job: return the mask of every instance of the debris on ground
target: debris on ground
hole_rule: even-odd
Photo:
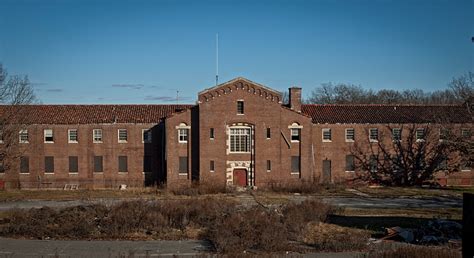
[[[393,227],[385,229],[385,236],[377,240],[377,242],[386,241],[393,241],[410,243],[414,244],[431,245],[435,245],[448,244],[454,247],[460,246],[461,241],[462,225],[454,221],[442,220],[438,220],[430,221],[425,225],[419,228],[411,228]]]

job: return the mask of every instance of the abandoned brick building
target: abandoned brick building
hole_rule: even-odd
[[[419,124],[436,123],[433,114],[444,114],[458,133],[471,137],[470,131],[473,127],[472,117],[462,105],[427,106],[413,105],[312,105],[301,103],[301,88],[293,87],[289,89],[289,101],[287,105],[282,104],[282,93],[244,78],[237,78],[200,92],[196,105],[33,105],[23,106],[26,126],[19,131],[18,138],[21,154],[13,167],[0,173],[0,180],[8,186],[19,186],[23,188],[61,188],[68,184],[75,184],[82,188],[116,187],[121,184],[139,186],[165,183],[168,187],[189,184],[194,180],[214,184],[263,187],[269,184],[302,180],[313,182],[341,182],[355,177],[354,159],[349,151],[350,146],[358,142],[383,140],[382,136],[388,125]],[[474,173],[471,167],[465,165],[459,172],[439,179],[450,185],[470,185],[474,183]]]

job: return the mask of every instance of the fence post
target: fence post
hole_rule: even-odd
[[[474,244],[473,246],[474,240],[474,194],[464,193],[463,196],[463,221],[462,244],[462,248],[463,258],[474,258]]]

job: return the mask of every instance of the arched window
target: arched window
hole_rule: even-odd
[[[185,123],[180,123],[180,125],[175,128],[178,130],[178,142],[181,143],[187,143],[188,141],[189,135],[189,131],[190,127]]]

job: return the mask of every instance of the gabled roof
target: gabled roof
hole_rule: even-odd
[[[0,114],[7,112],[19,112],[22,123],[31,124],[90,124],[113,123],[158,123],[171,114],[177,112],[193,107],[193,105],[36,105],[6,106],[4,105],[0,107]]]
[[[302,106],[302,113],[306,114],[312,117],[312,122],[317,124],[356,123],[362,124],[409,123],[474,123],[472,116],[464,105],[407,105],[363,104],[320,105],[316,104],[307,104]]]
[[[242,77],[238,77],[229,81],[219,84],[215,86],[211,87],[199,92],[198,95],[200,95],[204,94],[208,92],[214,91],[220,87],[235,83],[235,82],[242,81],[247,83],[252,84],[261,88],[265,89],[265,90],[273,93],[274,94],[281,96],[282,93],[273,89],[258,83],[252,81],[246,78]]]

